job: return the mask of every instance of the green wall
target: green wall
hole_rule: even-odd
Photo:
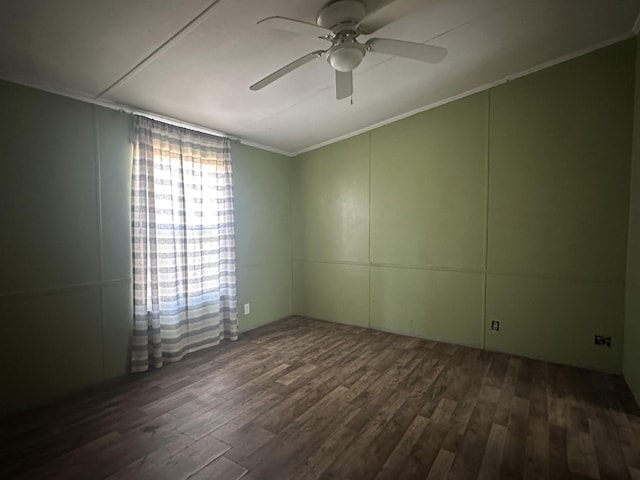
[[[293,200],[292,204],[293,226],[293,246],[294,312],[318,318],[368,327],[369,315],[369,157],[369,134],[356,137],[303,155],[293,160]]]
[[[640,403],[640,37],[638,37],[638,44],[636,50],[636,79],[632,161],[631,200],[629,224],[629,239],[628,244],[626,304],[624,333],[625,337],[624,350],[624,365],[623,370],[626,381],[633,392],[638,403]]]
[[[344,141],[296,157],[293,164],[294,313],[353,324],[610,371],[622,370],[624,296],[635,44],[629,40]],[[612,335],[612,349],[593,346],[593,334]],[[490,331],[490,320],[500,320],[500,332]]]
[[[232,144],[232,158],[234,174],[234,200],[236,231],[238,315],[240,332],[245,331],[292,314],[291,184],[291,158],[240,144]],[[250,304],[250,315],[244,315],[243,306],[246,302]]]
[[[0,208],[2,267],[0,271],[0,318],[4,341],[0,353],[0,375],[3,393],[0,397],[0,416],[13,411],[24,410],[127,372],[132,311],[130,230],[131,116],[67,98],[0,81],[0,102],[4,113],[0,118]],[[290,158],[236,144],[231,147],[234,170],[239,304],[251,302],[252,314],[238,318],[241,331],[291,314],[292,298]]]
[[[0,208],[2,267],[0,271],[0,309],[3,343],[0,353],[0,375],[3,384],[0,405],[0,414],[27,408],[126,372],[132,310],[131,291],[130,219],[129,196],[131,152],[129,117],[114,111],[0,81],[0,99],[4,113],[0,118]]]
[[[487,290],[487,321],[498,318],[504,322],[500,333],[487,331],[486,348],[508,351],[565,363],[619,372],[622,366],[625,264],[628,217],[631,134],[633,116],[634,42],[626,41],[493,89],[491,97],[489,240]],[[612,349],[594,346],[594,334],[612,336]]]

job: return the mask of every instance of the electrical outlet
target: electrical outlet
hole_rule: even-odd
[[[611,348],[611,337],[605,336],[595,335],[594,338],[594,344],[600,346],[605,346]]]
[[[495,331],[499,331],[500,329],[500,321],[496,320],[493,320],[491,323],[491,330]]]
[[[250,303],[245,303],[244,306],[244,315],[249,315],[250,313]]]

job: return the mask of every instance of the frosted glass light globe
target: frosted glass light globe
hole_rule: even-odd
[[[349,72],[355,69],[361,62],[364,56],[364,50],[355,44],[344,43],[343,44],[337,45],[330,53],[328,57],[328,61],[334,69],[343,72]]]

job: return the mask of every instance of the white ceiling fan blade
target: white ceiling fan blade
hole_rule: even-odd
[[[335,69],[336,91],[336,97],[338,100],[350,97],[353,92],[353,72],[342,72]]]
[[[269,27],[278,30],[308,35],[324,36],[332,32],[315,24],[309,23],[294,19],[278,16],[272,16],[258,21],[257,24]]]
[[[373,38],[366,42],[368,49],[373,52],[391,55],[432,63],[440,62],[447,54],[447,49],[440,47],[412,42],[398,40],[379,38]]]
[[[369,0],[365,2],[367,5],[367,15],[359,24],[359,31],[363,34],[368,35],[387,25],[424,7],[426,2],[422,0]]]
[[[261,89],[294,70],[317,58],[320,58],[324,52],[323,50],[319,50],[310,53],[292,62],[269,75],[261,80],[250,86],[250,90],[256,91]]]

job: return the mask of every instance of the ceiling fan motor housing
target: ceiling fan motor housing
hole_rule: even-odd
[[[329,4],[320,11],[316,20],[317,25],[325,28],[337,33],[344,30],[355,30],[358,23],[366,16],[366,9],[363,3],[356,0],[339,0]]]

